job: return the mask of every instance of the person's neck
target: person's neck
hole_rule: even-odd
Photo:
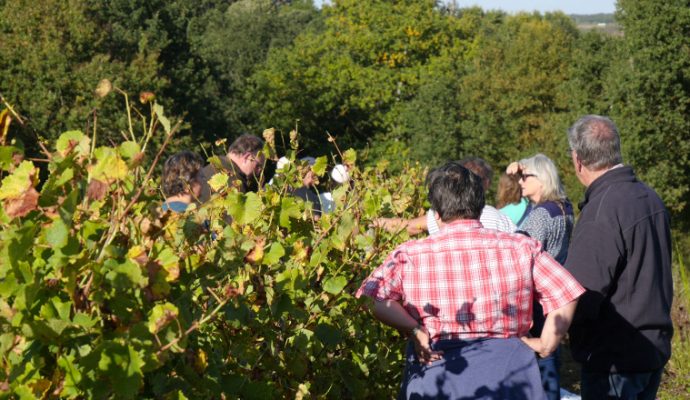
[[[621,166],[619,163],[618,165],[606,168],[600,170],[592,171],[585,167],[583,168],[584,174],[583,174],[585,182],[585,186],[588,187],[599,178],[611,170]]]

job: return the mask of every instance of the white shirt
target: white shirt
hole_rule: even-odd
[[[501,213],[495,208],[489,205],[485,205],[479,219],[484,228],[496,230],[509,233],[513,233],[517,230],[517,226],[505,215]],[[429,209],[427,213],[427,228],[430,235],[437,234],[440,230],[435,218],[433,209]]]

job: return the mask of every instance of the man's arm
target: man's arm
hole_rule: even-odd
[[[574,320],[576,324],[589,320],[594,320],[598,317],[602,303],[611,289],[615,287],[617,276],[616,270],[623,256],[619,249],[624,249],[625,245],[620,241],[620,236],[604,224],[588,221],[579,223],[575,228],[564,267],[576,278],[581,285],[589,290],[581,298]]]
[[[390,232],[396,232],[406,228],[409,235],[413,236],[427,231],[427,225],[426,214],[413,219],[393,218],[378,218],[373,221],[373,226],[380,227]]]
[[[572,321],[578,301],[577,299],[557,309],[552,311],[548,314],[540,337],[538,338],[531,338],[523,337],[522,340],[530,347],[542,357],[546,357],[556,350],[563,337],[568,330]]]
[[[433,351],[429,346],[430,338],[427,329],[411,316],[400,303],[391,300],[379,301],[375,300],[372,311],[375,317],[386,324],[402,331],[410,334],[413,339],[417,356],[420,362],[429,363],[440,359],[443,352],[439,351]]]

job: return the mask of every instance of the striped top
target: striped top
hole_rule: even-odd
[[[480,216],[479,220],[484,228],[496,230],[503,232],[512,233],[517,230],[517,226],[505,215],[501,213],[495,208],[486,204]],[[426,216],[427,218],[427,229],[430,235],[433,235],[439,233],[440,229],[434,216],[434,209],[429,209]]]

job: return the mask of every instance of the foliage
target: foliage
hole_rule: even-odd
[[[151,179],[152,167],[141,152],[152,131],[134,133],[138,140],[92,149],[93,139],[79,131],[64,132],[50,150],[47,179],[39,183],[36,166],[30,161],[21,162],[1,181],[0,196],[5,205],[0,211],[0,385],[23,398],[59,397],[64,398],[218,398],[224,396],[248,398],[303,397],[384,397],[395,391],[400,378],[402,349],[398,334],[373,321],[364,304],[351,296],[366,275],[401,238],[367,228],[368,221],[376,215],[418,213],[423,205],[422,178],[425,172],[411,166],[403,176],[387,176],[385,165],[358,170],[354,150],[343,152],[340,161],[351,167],[354,185],[333,191],[337,211],[316,221],[304,203],[288,194],[288,186],[299,183],[301,168],[290,168],[259,193],[240,194],[219,179],[218,194],[212,201],[185,214],[161,213],[157,179]],[[18,212],[6,207],[8,201],[35,199]],[[326,172],[324,157],[313,167],[320,176]],[[178,127],[179,122],[166,133],[165,147]],[[233,217],[228,225],[223,216]],[[296,148],[289,155],[294,161]]]
[[[58,134],[69,128],[91,129],[93,109],[99,107],[102,115],[112,117],[99,120],[104,129],[102,137],[120,141],[119,131],[126,129],[127,120],[121,112],[123,102],[121,97],[109,97],[103,100],[91,94],[100,80],[104,78],[112,79],[115,85],[125,87],[132,91],[149,90],[157,91],[166,80],[158,74],[158,53],[145,48],[119,53],[109,51],[110,38],[102,23],[89,17],[92,10],[88,2],[79,0],[63,1],[48,0],[36,4],[20,0],[11,0],[0,3],[0,29],[3,39],[0,43],[0,68],[3,72],[3,78],[0,82],[0,92],[28,117],[32,130],[21,129],[19,138],[28,145],[31,155],[38,153],[36,143],[37,137],[55,139]],[[118,110],[116,117],[112,110]]]
[[[251,99],[246,98],[251,86],[249,78],[258,66],[263,64],[271,48],[282,48],[290,45],[294,37],[317,20],[319,15],[316,9],[307,2],[292,2],[288,5],[277,5],[276,1],[262,0],[241,0],[233,3],[225,9],[220,7],[209,9],[202,18],[198,18],[190,24],[188,35],[190,50],[194,58],[203,61],[208,74],[201,90],[194,97],[194,108],[186,107],[191,113],[195,130],[208,138],[220,138],[227,137],[229,133],[238,135],[247,131],[257,130],[261,127],[256,125],[256,115],[259,109],[252,106]],[[193,75],[200,68],[189,68],[187,73]],[[171,93],[171,98],[180,97]]]
[[[672,342],[672,355],[666,367],[659,393],[659,399],[669,399],[686,398],[690,393],[690,317],[688,311],[690,307],[690,272],[686,263],[689,254],[687,245],[690,237],[684,236],[679,232],[675,232],[674,246],[674,300],[672,314],[674,325],[674,336]]]
[[[172,1],[112,0],[105,7],[103,2],[90,0],[46,1],[38,5],[21,0],[0,1],[0,29],[3,39],[0,43],[0,66],[5,78],[0,80],[0,94],[27,117],[27,125],[14,125],[22,141],[27,143],[29,156],[39,154],[37,139],[55,140],[62,131],[77,127],[84,131],[91,131],[95,125],[102,127],[99,138],[106,143],[120,140],[122,131],[128,131],[128,120],[121,112],[125,99],[121,96],[95,96],[91,94],[101,79],[109,79],[114,86],[130,93],[151,92],[159,96],[159,102],[175,114],[184,115],[187,123],[171,148],[178,149],[199,142],[209,143],[219,137],[237,136],[253,125],[253,111],[244,106],[248,78],[256,64],[262,63],[271,46],[286,46],[317,14],[311,2],[294,1],[283,4],[267,1],[176,0]]]
[[[391,111],[396,103],[406,101],[415,95],[420,83],[419,77],[429,60],[455,41],[463,40],[463,21],[450,14],[439,12],[433,0],[416,1],[404,0],[389,2],[364,2],[352,0],[339,0],[331,7],[324,7],[325,27],[321,30],[310,30],[297,37],[293,46],[270,53],[266,65],[253,76],[256,86],[253,98],[257,106],[261,106],[260,121],[264,124],[286,128],[294,125],[297,118],[307,146],[323,145],[327,139],[325,128],[347,145],[362,146],[378,133],[386,133],[393,126],[396,114]],[[293,101],[285,102],[286,97]]]
[[[690,135],[690,59],[687,55],[690,48],[690,12],[687,1],[634,1],[622,0],[617,3],[617,17],[625,31],[617,70],[611,94],[611,115],[618,123],[621,130],[625,156],[639,171],[641,178],[657,190],[670,208],[678,212],[688,207],[687,201],[690,190]]]

